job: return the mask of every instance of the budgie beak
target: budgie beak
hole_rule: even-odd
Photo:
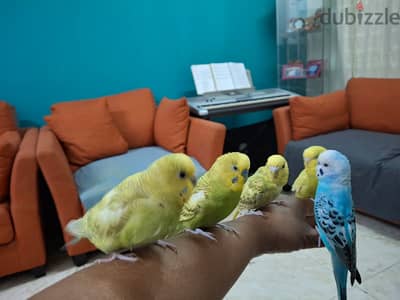
[[[247,179],[248,177],[249,170],[245,169],[247,170],[243,170],[241,174],[246,182]]]
[[[279,167],[274,166],[270,166],[269,168],[274,177],[275,178],[278,174]]]
[[[188,191],[188,189],[186,186],[181,192],[181,196],[185,195]]]
[[[195,186],[197,182],[197,179],[194,175],[192,178],[191,176],[191,181],[193,185],[194,186]]]

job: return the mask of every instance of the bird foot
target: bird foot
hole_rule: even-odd
[[[106,263],[110,262],[114,260],[119,260],[131,262],[135,262],[138,259],[135,253],[132,252],[128,254],[112,253],[109,257],[102,259],[98,259],[94,262],[97,263]]]
[[[224,230],[228,232],[234,233],[235,235],[239,235],[239,232],[235,229],[234,228],[224,224],[220,223],[219,223],[215,225],[216,227]]]
[[[216,241],[217,241],[214,235],[215,234],[209,233],[211,232],[204,231],[199,228],[194,229],[196,230],[186,229],[185,232],[189,232],[196,235],[200,235],[205,237],[211,240]]]
[[[164,249],[168,248],[169,249],[176,253],[178,253],[177,248],[176,246],[171,243],[169,243],[165,241],[161,240],[157,240],[155,243],[155,245],[162,247]]]
[[[270,203],[270,204],[274,204],[275,205],[287,207],[287,205],[284,201],[280,200],[275,200],[271,202]]]
[[[245,216],[252,215],[264,217],[265,216],[262,211],[258,210],[248,210],[248,211],[242,214],[241,215],[241,216]]]

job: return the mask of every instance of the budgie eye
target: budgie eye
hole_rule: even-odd
[[[324,167],[328,167],[328,164],[326,163],[324,163]]]
[[[282,167],[283,170],[285,168],[285,164],[283,164]]]
[[[235,165],[232,167],[234,171],[238,171],[238,167]]]
[[[183,179],[186,177],[186,173],[184,171],[180,171],[179,176],[182,180]]]

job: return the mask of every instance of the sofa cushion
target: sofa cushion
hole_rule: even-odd
[[[303,168],[302,153],[305,148],[314,145],[320,145],[330,149],[334,149],[339,151],[346,155],[350,160],[352,171],[352,178],[353,198],[356,208],[375,216],[394,222],[400,223],[400,202],[398,196],[400,192],[400,135],[353,129],[352,129],[316,136],[298,141],[293,141],[289,142],[286,148],[285,153],[290,169],[289,184],[293,184],[296,177]]]
[[[8,102],[0,101],[0,135],[5,132],[8,131],[15,131],[18,129],[15,111],[15,108],[7,103]]]
[[[14,232],[11,218],[8,203],[0,203],[0,245],[3,245],[8,243],[12,241],[14,237]]]
[[[113,122],[111,115],[107,108],[107,104],[104,97],[99,99],[68,102],[56,104],[51,107],[52,113],[50,116],[46,116],[45,119],[65,148],[66,154],[71,164],[81,166],[98,159],[126,152],[128,149],[128,145]]]
[[[400,79],[383,79],[361,78],[354,78],[349,81],[346,90],[347,95],[350,105],[350,120],[352,128],[391,133],[400,133],[400,119],[399,115],[400,109]]]
[[[188,133],[190,110],[186,98],[182,98],[178,100],[171,100],[165,97],[164,97],[157,108],[154,129],[154,135],[156,144],[172,152],[185,152]]]
[[[18,151],[21,140],[20,135],[18,131],[8,131],[0,135],[0,202],[5,201],[8,197],[9,193],[11,172],[15,156]]]
[[[91,163],[81,168],[74,173],[74,178],[78,188],[80,199],[85,210],[89,209],[97,203],[103,197],[105,193],[109,191],[127,177],[133,174],[144,170],[154,161],[171,152],[168,151],[160,147],[153,146],[129,150],[127,153],[99,160]],[[196,159],[192,158],[193,161],[196,167],[196,176],[200,177],[205,171]]]
[[[296,97],[291,99],[289,103],[290,107],[290,113],[292,125],[292,135],[294,140],[299,140],[304,138],[321,134],[349,128],[349,120],[348,105],[344,91],[338,91],[336,92],[315,97]]]
[[[127,142],[130,149],[135,148],[152,145],[154,144],[153,133],[153,129],[156,107],[153,95],[150,89],[140,89],[106,97],[109,110],[113,118],[114,122]]]

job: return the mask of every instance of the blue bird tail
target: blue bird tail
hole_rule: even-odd
[[[347,275],[348,271],[346,267],[340,260],[340,259],[332,255],[332,262],[335,279],[337,288],[338,299],[341,300],[347,300]]]
[[[359,282],[357,283],[359,284],[363,283],[362,282],[361,276],[358,270],[359,269],[355,269],[355,271],[351,272],[351,285],[353,286],[355,281]]]

